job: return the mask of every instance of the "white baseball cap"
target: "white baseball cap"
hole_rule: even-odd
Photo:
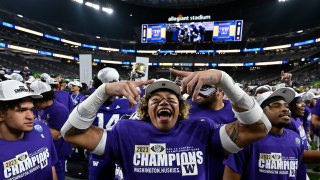
[[[53,78],[51,78],[47,80],[47,83],[50,85],[55,85],[59,84],[57,80]]]
[[[32,82],[30,85],[30,89],[36,93],[41,94],[45,92],[51,91],[51,86],[48,84],[44,82],[40,81],[34,81],[36,82]]]
[[[99,71],[97,76],[99,80],[103,83],[107,83],[117,81],[115,82],[119,81],[119,78],[120,76],[117,70],[113,68],[107,67],[105,68],[104,68]]]
[[[271,91],[266,92],[258,95],[256,99],[260,106],[261,104],[267,100],[272,98],[275,97],[280,97],[284,98],[285,102],[290,103],[295,97],[296,93],[293,89],[288,87],[283,87],[285,88],[280,88],[273,92]]]
[[[12,80],[16,80],[22,82],[23,81],[23,77],[19,74],[15,73],[13,73],[10,75],[6,74],[4,75],[7,79]]]
[[[265,85],[257,87],[255,91],[255,95],[270,91],[271,91],[273,90],[269,87],[271,86]]]
[[[34,91],[29,91],[29,90],[26,85],[19,81],[15,80],[8,80],[0,82],[0,100],[3,101],[7,101],[19,99],[26,97],[37,98],[42,98],[42,96],[38,93],[32,92]]]
[[[151,84],[147,86],[146,91],[146,97],[147,97],[153,92],[160,89],[165,89],[170,90],[177,94],[179,99],[181,95],[181,90],[179,86],[173,82],[167,79],[161,78],[157,80],[156,80]]]
[[[46,81],[51,78],[49,74],[45,73],[43,73],[40,75],[40,79],[44,81]]]
[[[72,85],[77,86],[82,88],[82,86],[81,82],[77,81],[73,81],[68,84]]]
[[[305,100],[309,100],[309,101],[316,98],[315,94],[313,92],[309,91],[307,92],[302,95],[302,99],[305,101]]]

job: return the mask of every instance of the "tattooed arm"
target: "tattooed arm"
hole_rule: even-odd
[[[93,126],[92,126],[87,129],[78,129],[74,127],[71,127],[66,133],[64,137],[69,142],[79,147],[87,149],[90,151],[94,150],[102,137],[103,133],[103,129]]]
[[[192,72],[180,71],[172,69],[171,68],[171,72],[179,76],[183,76],[185,77],[182,81],[182,89],[190,95],[191,95],[193,100],[197,99],[200,90],[203,85],[214,85],[220,87],[225,93],[228,97],[232,104],[234,112],[238,119],[237,121],[227,125],[221,127],[219,131],[220,136],[222,145],[225,150],[232,153],[236,153],[242,149],[245,146],[266,136],[268,132],[271,128],[271,124],[268,119],[264,114],[259,104],[255,100],[242,90],[239,86],[235,84],[232,78],[226,73],[222,71],[213,69],[211,70]]]
[[[70,114],[68,119],[64,125],[61,129],[61,133],[66,141],[89,150],[96,154],[101,155],[104,153],[105,144],[107,139],[107,134],[102,129],[97,127],[91,126],[95,118],[97,112],[101,105],[106,101],[108,97],[125,96],[132,105],[137,103],[140,97],[140,91],[138,91],[136,87],[149,84],[153,82],[152,80],[147,80],[149,81],[119,82],[109,83],[103,84],[92,94],[84,101],[75,108]]]
[[[234,122],[227,125],[226,124],[226,129],[227,133],[233,142],[239,146],[239,147],[243,147],[265,136],[268,131],[264,123],[260,120],[252,124],[243,124],[238,120]],[[233,105],[233,109],[238,112],[247,112],[243,109]]]

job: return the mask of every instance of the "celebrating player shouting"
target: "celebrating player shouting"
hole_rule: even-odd
[[[97,154],[104,154],[104,158],[113,168],[115,163],[120,164],[125,179],[179,179],[183,177],[189,179],[207,179],[210,167],[208,162],[213,156],[217,147],[223,147],[226,152],[236,153],[245,146],[266,136],[272,125],[264,114],[258,103],[237,86],[229,75],[222,71],[216,70],[211,70],[195,72],[190,72],[171,70],[176,74],[185,77],[182,83],[182,90],[196,98],[202,85],[218,85],[228,96],[238,117],[237,121],[223,126],[219,128],[213,121],[206,118],[185,119],[188,115],[188,106],[185,101],[181,99],[181,88],[171,81],[162,79],[155,81],[116,82],[102,85],[87,99],[74,109],[65,125],[62,129],[62,133],[67,141],[88,149]],[[146,94],[138,108],[138,113],[142,120],[124,120],[117,123],[110,132],[106,133],[101,129],[91,126],[92,122],[99,107],[110,96],[125,96],[132,104],[136,104],[139,99],[139,91],[136,87],[149,84]],[[114,173],[114,169],[110,168],[110,179]]]

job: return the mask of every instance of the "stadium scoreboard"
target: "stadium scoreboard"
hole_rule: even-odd
[[[241,41],[242,39],[242,35],[243,21],[241,20],[232,20],[230,21],[216,21],[214,22],[213,31],[213,36],[212,40],[213,42],[230,41]]]
[[[224,42],[241,41],[242,39],[243,20],[228,20],[224,21],[217,21],[195,22],[167,23],[157,24],[142,24],[141,35],[141,43],[156,43],[173,42],[177,43],[208,42]],[[173,36],[178,34],[179,37],[175,38]],[[193,37],[191,36],[197,33],[197,36]],[[184,37],[185,37],[183,41],[181,37]],[[183,36],[181,32],[184,32]]]
[[[165,42],[166,40],[166,25],[164,24],[143,24],[142,27],[142,35],[141,42],[144,43],[153,43],[157,42],[158,43]]]

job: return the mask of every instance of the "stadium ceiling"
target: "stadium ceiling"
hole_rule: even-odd
[[[215,5],[222,4],[234,1],[236,0],[122,0],[120,1],[126,2],[132,4],[151,7],[166,8],[172,8],[176,9],[187,8],[198,8],[208,6],[213,6]]]

